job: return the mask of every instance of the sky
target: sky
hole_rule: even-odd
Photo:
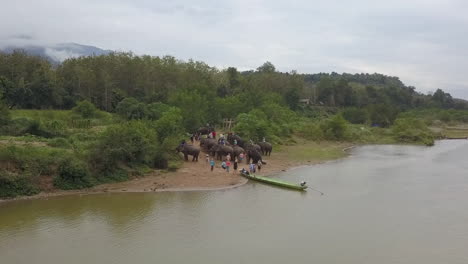
[[[418,91],[428,94],[440,88],[456,97],[468,99],[468,12],[468,0],[325,0],[283,1],[241,0],[237,1],[207,0],[188,1],[176,0],[20,0],[11,1],[2,0],[0,12],[0,45],[47,45],[70,42],[95,46],[106,49],[158,56],[171,55],[183,60],[195,59],[219,68],[236,67],[240,70],[254,69],[267,61],[272,62],[279,71],[295,71],[302,73],[334,72],[363,73],[379,73],[399,77],[407,85],[415,86]]]

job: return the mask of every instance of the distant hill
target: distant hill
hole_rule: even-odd
[[[44,57],[50,61],[55,64],[59,63],[69,58],[74,57],[98,55],[108,54],[112,52],[111,50],[104,50],[97,47],[85,45],[74,43],[62,43],[54,45],[46,46],[38,46],[34,45],[20,46],[9,46],[0,49],[2,51],[7,53],[11,53],[15,50],[23,50],[27,53],[32,55]]]

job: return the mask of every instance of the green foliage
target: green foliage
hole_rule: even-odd
[[[393,124],[393,123],[397,116],[399,112],[397,108],[393,106],[384,104],[376,104],[372,105],[369,105],[367,108],[368,114],[369,112],[369,117],[370,121],[373,126],[388,127]]]
[[[208,108],[209,100],[205,97],[196,91],[192,90],[186,90],[173,94],[169,99],[169,103],[181,109],[181,113],[183,118],[182,121],[184,127],[186,131],[192,132],[197,130],[201,125],[205,124],[206,119],[208,112]]]
[[[31,195],[40,191],[40,187],[39,183],[43,177],[53,177],[58,174],[57,169],[59,163],[64,159],[70,157],[71,153],[61,150],[40,146],[35,146],[26,144],[25,146],[18,146],[14,145],[8,146],[0,146],[0,163],[2,166],[0,172],[0,196],[8,196],[10,197],[18,195]]]
[[[60,138],[56,138],[49,140],[48,145],[52,147],[63,148],[71,148],[72,145],[70,143],[67,139],[59,137]]]
[[[11,119],[10,112],[8,108],[4,102],[0,100],[0,127],[3,126],[7,125],[9,124]]]
[[[12,198],[21,195],[33,195],[38,193],[39,191],[31,182],[27,177],[16,175],[4,170],[0,170],[0,198]]]
[[[157,120],[161,118],[163,114],[171,109],[171,106],[168,105],[160,102],[155,102],[157,103],[152,103],[147,106],[147,109],[148,119],[153,120]]]
[[[392,128],[394,135],[400,142],[413,143],[419,143],[431,146],[434,144],[434,136],[423,121],[418,119],[410,118],[398,118],[395,122]]]
[[[360,108],[356,108],[352,107],[354,108],[347,108],[342,111],[342,116],[349,122],[353,124],[364,124],[368,121],[369,117],[368,112],[364,109]]]
[[[75,114],[79,115],[84,118],[93,118],[98,116],[99,112],[97,108],[93,104],[86,100],[82,101],[77,103],[77,104],[72,110]]]
[[[163,113],[162,117],[153,124],[156,132],[157,141],[161,144],[167,139],[172,137],[181,138],[184,134],[184,129],[182,126],[182,115],[180,109],[173,107],[171,109]]]
[[[93,145],[90,156],[90,160],[94,168],[98,173],[98,179],[103,175],[114,172],[118,169],[127,166],[142,164],[154,165],[153,163],[158,144],[155,131],[150,128],[144,121],[132,121],[108,127],[99,137],[95,145]]]
[[[140,102],[134,98],[129,97],[131,98],[126,98],[119,102],[116,108],[116,113],[122,117],[128,120],[138,120],[146,118],[148,114],[148,110],[146,104]]]
[[[269,123],[267,120],[267,116],[262,111],[258,109],[254,109],[248,113],[244,113],[240,114],[237,118],[237,123],[235,127],[234,126],[234,131],[245,139],[250,139],[256,141],[260,141],[263,137],[270,138],[273,134]]]
[[[340,115],[336,115],[327,120],[324,120],[320,125],[321,128],[324,134],[324,137],[329,140],[342,140],[346,139],[347,130],[348,128],[348,124],[346,120]]]
[[[65,190],[86,188],[90,187],[94,185],[94,179],[91,177],[87,167],[84,163],[75,159],[69,158],[71,159],[66,159],[61,162],[58,169],[58,176],[54,178],[54,185],[59,188]]]
[[[302,123],[302,124],[298,129],[298,131],[299,135],[309,140],[320,141],[324,139],[325,139],[324,131],[322,129],[319,122],[315,122],[308,120]]]

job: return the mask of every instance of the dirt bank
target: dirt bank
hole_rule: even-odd
[[[246,183],[247,180],[231,169],[230,174],[222,169],[220,161],[216,161],[215,169],[211,173],[209,164],[205,161],[205,153],[202,153],[198,162],[184,162],[183,167],[174,172],[154,171],[143,177],[124,182],[99,185],[89,189],[68,191],[55,191],[28,197],[18,197],[13,200],[24,199],[31,199],[64,195],[77,194],[86,194],[110,192],[145,192],[178,191],[215,190],[238,187]],[[320,143],[303,141],[299,141],[298,144],[291,146],[284,146],[275,149],[271,155],[263,158],[266,163],[258,174],[265,175],[269,175],[295,167],[306,165],[312,165],[344,157],[347,155],[345,149],[349,148],[352,144],[348,143],[324,142]],[[244,167],[248,170],[248,165],[244,163],[239,165],[239,169]]]

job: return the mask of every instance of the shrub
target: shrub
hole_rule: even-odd
[[[346,135],[348,126],[347,121],[340,115],[335,115],[329,119],[322,122],[320,126],[324,134],[324,137],[329,140],[342,140],[346,139]]]
[[[16,175],[9,172],[0,170],[0,198],[10,198],[15,197],[21,195],[33,195],[38,193],[40,191],[34,187],[29,178],[22,176]]]
[[[90,102],[86,100],[82,101],[77,103],[77,104],[72,110],[74,113],[79,115],[84,118],[90,118],[97,117],[99,113],[99,111],[95,106],[95,105]]]
[[[325,137],[323,131],[320,126],[318,122],[314,122],[310,121],[301,126],[298,132],[303,137],[310,140],[317,140],[315,141],[323,140]]]
[[[133,121],[108,127],[100,136],[91,151],[90,160],[96,170],[105,177],[123,166],[129,166],[141,164],[152,165],[157,147],[156,133],[143,121]]]
[[[430,146],[434,144],[434,136],[428,128],[424,122],[418,119],[410,118],[398,118],[395,122],[392,128],[394,135],[398,141],[408,143],[421,143]]]
[[[59,188],[65,190],[74,189],[78,189],[87,188],[93,186],[93,180],[89,173],[88,169],[83,163],[78,161],[74,159],[65,159],[60,163],[58,171],[58,176],[54,180],[54,185]]]

